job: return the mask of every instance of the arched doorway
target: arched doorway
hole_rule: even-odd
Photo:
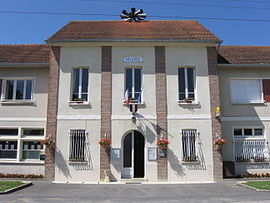
[[[144,169],[145,167],[144,161],[145,162],[144,156],[145,141],[144,137],[140,132],[136,131],[131,131],[124,137],[123,142],[122,148],[123,152],[123,163],[122,178],[143,178],[145,173]]]

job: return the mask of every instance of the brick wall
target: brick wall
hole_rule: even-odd
[[[49,76],[48,97],[47,117],[46,130],[46,137],[47,137],[51,136],[54,141],[56,140],[57,117],[58,96],[59,80],[59,76],[60,54],[60,47],[51,47],[50,59]],[[55,174],[55,148],[50,148],[46,147],[45,156],[45,178],[49,180],[54,180]]]
[[[101,138],[105,138],[104,137],[106,134],[107,138],[111,138],[111,122],[112,102],[111,104],[112,96],[112,47],[108,46],[104,46],[103,48],[102,46],[102,60],[101,65],[102,63],[101,86]],[[105,170],[110,170],[110,156],[109,151],[104,148],[105,147],[100,147],[100,179],[103,180],[105,176],[104,171]]]
[[[162,134],[163,137],[168,138],[167,133],[167,102],[166,81],[166,77],[165,56],[165,47],[161,46],[156,46],[155,49],[155,58],[156,80],[156,103],[157,125],[157,135],[158,139]],[[162,158],[158,156],[157,164],[158,174],[158,180],[167,180],[168,173],[167,164],[167,158]]]
[[[216,136],[219,135],[221,136],[221,125],[220,120],[216,118],[216,107],[220,106],[219,85],[219,80],[217,70],[217,54],[216,47],[209,47],[207,48],[208,58],[209,81],[210,89],[210,93],[211,111],[212,131],[212,140],[216,139]],[[215,180],[221,179],[223,178],[222,169],[222,160],[221,151],[218,151],[213,145],[213,176]]]

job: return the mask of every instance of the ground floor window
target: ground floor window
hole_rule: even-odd
[[[264,137],[264,131],[263,127],[236,127],[233,129],[234,137],[234,155],[235,161],[241,162],[258,161],[258,162],[265,161],[268,157],[268,151],[267,142],[265,138]]]
[[[186,162],[192,162],[197,161],[196,143],[197,137],[197,130],[195,129],[183,129],[182,132],[182,152],[183,156],[182,160]]]
[[[86,131],[81,129],[77,129],[73,130],[70,130],[70,139],[69,156],[69,161],[74,162],[84,162],[85,160],[85,149],[86,135]]]
[[[41,142],[44,138],[44,128],[28,128],[18,127],[16,128],[0,128],[0,161],[3,160],[25,161],[30,160],[40,160],[40,153],[44,148],[44,147],[41,143]]]

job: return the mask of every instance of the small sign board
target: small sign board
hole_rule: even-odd
[[[128,57],[123,57],[124,64],[125,63],[140,63],[144,62],[144,58],[142,57],[138,57],[126,56]]]
[[[159,157],[162,158],[166,158],[167,156],[167,151],[165,150],[160,149],[159,152]]]
[[[120,153],[121,152],[120,148],[111,148],[111,160],[120,160],[120,156],[121,158]]]
[[[153,161],[157,160],[157,148],[155,147],[148,147],[148,159],[149,161]]]
[[[40,160],[45,160],[45,151],[40,151]]]

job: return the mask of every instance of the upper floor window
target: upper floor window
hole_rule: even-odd
[[[87,68],[74,68],[73,71],[72,97],[72,101],[88,101],[88,87],[89,69]]]
[[[246,128],[234,128],[234,136],[237,137],[242,137],[257,136],[263,136],[263,129],[262,127],[258,127],[252,128],[248,127]]]
[[[32,98],[33,84],[33,80],[31,79],[5,79],[4,82],[4,86],[3,91],[2,100],[31,100]]]
[[[231,97],[231,102],[234,103],[244,103],[242,104],[249,103],[261,103],[263,102],[262,95],[262,89],[261,80],[259,79],[233,79],[230,81]]]
[[[193,68],[179,68],[178,71],[178,77],[179,95],[179,100],[195,100],[195,93],[194,88],[195,90],[194,70]]]
[[[142,72],[141,68],[128,68],[126,69],[125,82],[125,92],[127,92],[128,98],[129,99],[134,99],[138,101],[138,103],[141,103],[142,99]]]

